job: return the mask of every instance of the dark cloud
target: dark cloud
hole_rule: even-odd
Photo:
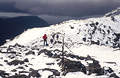
[[[24,11],[20,10],[15,7],[14,8],[15,2],[13,0],[9,1],[10,0],[6,1],[8,0],[0,0],[0,12],[19,12],[24,13]]]
[[[118,8],[116,7],[120,7],[120,0],[0,0],[0,11],[5,12],[18,12],[27,13],[35,15],[39,15],[56,16],[60,16],[64,17],[62,16],[69,17],[81,17],[88,16],[99,15],[103,15],[108,12],[112,10]]]

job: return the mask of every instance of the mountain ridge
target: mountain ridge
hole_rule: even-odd
[[[117,8],[117,9],[110,12],[104,15],[107,17],[114,16],[115,16],[120,14],[120,7]]]

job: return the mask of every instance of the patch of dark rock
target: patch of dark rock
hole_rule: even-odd
[[[111,20],[114,22],[116,22],[116,19],[112,16],[111,15]]]
[[[86,38],[83,38],[83,41],[86,42]]]
[[[87,26],[88,26],[88,24],[84,24]],[[80,24],[80,26],[81,26],[81,25]]]
[[[33,71],[29,73],[28,77],[35,77],[39,78],[41,76],[38,72],[38,70],[33,70]]]
[[[45,52],[45,55],[49,55],[47,56],[52,57],[54,54],[50,52]]]
[[[23,48],[26,46],[21,45],[17,43],[13,46],[11,47],[17,47],[15,46]]]
[[[108,34],[110,33],[110,30],[107,30]]]
[[[62,71],[64,72],[63,75],[65,75],[70,72],[76,72],[80,71],[84,73],[84,74],[88,73],[86,71],[86,67],[79,61],[72,61],[68,59],[64,59],[64,63],[62,60],[59,64],[61,67],[62,65]]]
[[[38,55],[40,55],[42,53],[47,52],[52,52],[47,50],[47,49],[43,49],[39,51]]]
[[[29,60],[27,58],[22,61],[26,62],[29,62]]]
[[[11,59],[15,58],[15,56],[11,55],[7,56]]]
[[[28,65],[25,65],[25,67],[28,67]]]
[[[88,60],[96,60],[91,57],[92,56],[87,55],[87,57],[85,57],[86,62]]]
[[[8,60],[4,60],[4,62],[8,62]]]
[[[96,26],[97,25],[100,23],[96,22]]]
[[[55,78],[53,76],[55,75],[49,75],[48,78]]]
[[[116,62],[104,62],[109,64],[113,64],[117,65]]]
[[[20,66],[16,69],[24,69],[24,67],[22,66]]]
[[[42,50],[38,53],[39,56],[42,52],[43,53],[48,56],[51,57],[54,55],[51,51],[51,50],[44,49]]]
[[[32,64],[28,63],[30,64],[27,65],[34,65]]]
[[[56,63],[46,63],[46,65],[54,65]]]
[[[22,57],[22,55],[18,55],[20,54],[16,55],[17,56]]]
[[[75,28],[71,26],[71,29],[73,29]]]
[[[14,76],[4,77],[7,78],[30,78],[28,76],[24,75],[12,75]]]
[[[8,53],[15,54],[17,53],[13,51],[12,52],[8,52]]]
[[[71,54],[67,54],[66,57],[70,57],[74,59],[75,58],[79,60],[95,60],[92,58],[90,58],[92,57],[88,55],[87,57],[80,56]]]
[[[12,72],[16,72],[18,70],[14,69],[12,70],[10,71]]]
[[[79,56],[77,55],[69,54],[65,56],[68,57],[79,59],[82,60],[86,59],[86,57]]]
[[[10,52],[2,52],[0,53],[7,54],[16,54],[16,52],[12,51]]]
[[[35,69],[31,68],[30,67],[29,71],[33,71]]]
[[[104,69],[100,67],[102,66],[99,64],[99,61],[93,60],[92,59],[93,63],[89,63],[87,67],[86,67],[89,73],[87,74],[90,75],[93,73],[96,73],[96,75],[104,75]]]
[[[1,63],[0,66],[3,66]]]
[[[13,61],[6,63],[9,65],[13,65],[24,64],[24,61],[18,60],[13,60]]]
[[[53,45],[54,45],[58,43],[58,44],[62,44],[62,42],[60,41],[55,41]]]
[[[111,69],[113,68],[108,67],[107,71],[106,69],[105,71],[109,73],[115,72]]]
[[[3,57],[0,57],[0,59],[3,59]]]
[[[96,26],[94,25],[96,24],[93,23],[89,24],[91,27]]]
[[[29,54],[35,55],[35,52],[31,51],[30,50],[27,54],[26,52],[26,55],[31,55]]]
[[[112,74],[108,77],[116,78],[120,78],[120,77],[119,77],[114,73]]]
[[[27,71],[19,71],[19,74],[26,73],[30,73]]]
[[[9,76],[9,74],[2,70],[0,70],[0,76],[4,78],[7,76]]]
[[[91,41],[91,44],[94,44],[99,45],[100,43],[98,39],[97,42],[93,41]]]
[[[78,30],[77,34],[80,34],[81,30],[80,28],[79,31]]]
[[[120,33],[115,33],[113,34],[117,37],[113,40],[116,42],[119,41],[120,35]]]

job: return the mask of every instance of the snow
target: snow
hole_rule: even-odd
[[[48,76],[53,74],[53,73],[49,71],[46,71],[42,72],[44,71],[39,71],[40,74],[42,74],[41,78],[47,78]]]
[[[39,69],[49,68],[58,70],[59,71],[61,70],[59,66],[57,61],[58,59],[51,58],[47,56],[43,53],[39,55],[38,54],[41,49],[53,50],[57,49],[62,50],[62,44],[56,44],[54,45],[50,43],[50,39],[52,38],[52,34],[59,34],[59,41],[61,41],[61,43],[64,36],[65,43],[68,47],[63,48],[70,53],[72,52],[75,55],[87,57],[88,55],[97,60],[100,62],[101,67],[109,67],[113,69],[116,74],[120,77],[120,59],[119,61],[120,54],[120,50],[115,50],[119,48],[112,48],[114,41],[115,35],[112,34],[116,33],[120,33],[120,15],[115,16],[113,17],[117,20],[115,22],[111,20],[111,17],[92,18],[84,20],[73,20],[65,21],[59,24],[53,25],[52,25],[49,27],[39,28],[35,28],[29,29],[25,31],[20,35],[16,37],[11,41],[9,41],[1,47],[9,47],[10,45],[14,45],[17,43],[26,47],[21,49],[18,47],[14,47],[14,49],[12,49],[12,51],[19,52],[23,55],[20,57],[18,57],[16,56],[15,59],[25,60],[23,59],[28,58],[30,64],[26,63],[23,65],[25,69],[21,69],[17,70],[17,73],[22,70],[27,70],[28,72],[30,68],[32,68],[36,70]],[[16,74],[15,73],[10,71],[17,68],[22,65],[15,66],[11,65],[12,66],[7,65],[7,63],[3,61],[6,60],[8,60],[8,62],[12,61],[14,59],[9,59],[8,57],[10,54],[4,54],[0,53],[0,59],[2,59],[1,64],[3,64],[4,67],[0,66],[0,69],[6,71],[12,75]],[[95,74],[89,75],[85,75],[84,73],[80,72],[70,72],[65,76],[58,76],[55,78],[79,78],[77,77],[84,78],[107,78],[109,77],[105,75],[101,76],[95,76]],[[47,78],[48,76],[53,74],[52,72],[48,71],[42,71],[42,70],[38,72],[43,75],[40,77],[43,78]],[[48,37],[47,41],[48,39],[49,46],[43,46],[43,41],[42,36],[46,33]],[[100,24],[96,26],[97,28],[95,32],[96,33],[91,36],[90,34],[93,32],[94,28],[88,24],[94,23],[98,22]],[[93,44],[91,45],[90,41],[95,41],[96,43],[98,39],[100,41],[100,45],[95,45]],[[35,55],[29,55],[27,56],[24,54],[28,52],[26,51],[34,51],[35,53]],[[7,49],[5,48],[0,48],[1,51],[3,52],[7,52]],[[56,64],[52,65],[46,65],[46,63],[52,63],[53,62]],[[87,65],[88,64],[84,61],[80,61],[85,65]],[[105,30],[104,31],[104,32],[100,32],[99,29]],[[85,37],[87,41],[83,41],[84,36]],[[92,63],[91,59],[90,61],[86,61],[89,63]],[[39,49],[37,50],[33,50],[32,48]],[[108,46],[106,43],[105,45],[106,41],[108,41]],[[109,30],[110,32],[110,34],[106,31]],[[68,48],[70,48],[71,51],[70,52]],[[25,67],[26,64],[29,67]],[[11,53],[11,56],[15,56],[16,55],[12,55]],[[92,39],[89,38],[93,37],[92,38]],[[58,40],[56,39],[55,39],[56,41]],[[72,59],[75,60],[77,59]]]
[[[119,59],[120,55],[120,50],[116,51],[114,51],[114,49],[109,47],[101,46],[93,45],[89,46],[89,47],[85,45],[86,46],[82,46],[79,48],[75,48],[71,50],[75,52],[74,53],[75,55],[84,56],[90,55],[91,56],[97,60],[101,61],[100,62],[100,64],[102,67],[106,67],[104,66],[108,67],[107,66],[113,68],[111,69],[115,69],[113,70],[117,72],[120,71],[120,63]],[[106,62],[108,62],[115,62],[112,64]],[[115,63],[117,64],[114,64]]]

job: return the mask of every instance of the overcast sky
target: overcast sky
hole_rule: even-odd
[[[11,16],[24,15],[36,15],[42,18],[48,22],[51,23],[58,23],[65,20],[72,19],[81,19],[89,17],[92,17],[101,16],[117,8],[118,7],[120,7],[120,0],[0,0],[0,16],[9,16],[13,17]],[[19,14],[15,14],[18,13],[19,13]],[[21,13],[24,13],[22,14]]]

